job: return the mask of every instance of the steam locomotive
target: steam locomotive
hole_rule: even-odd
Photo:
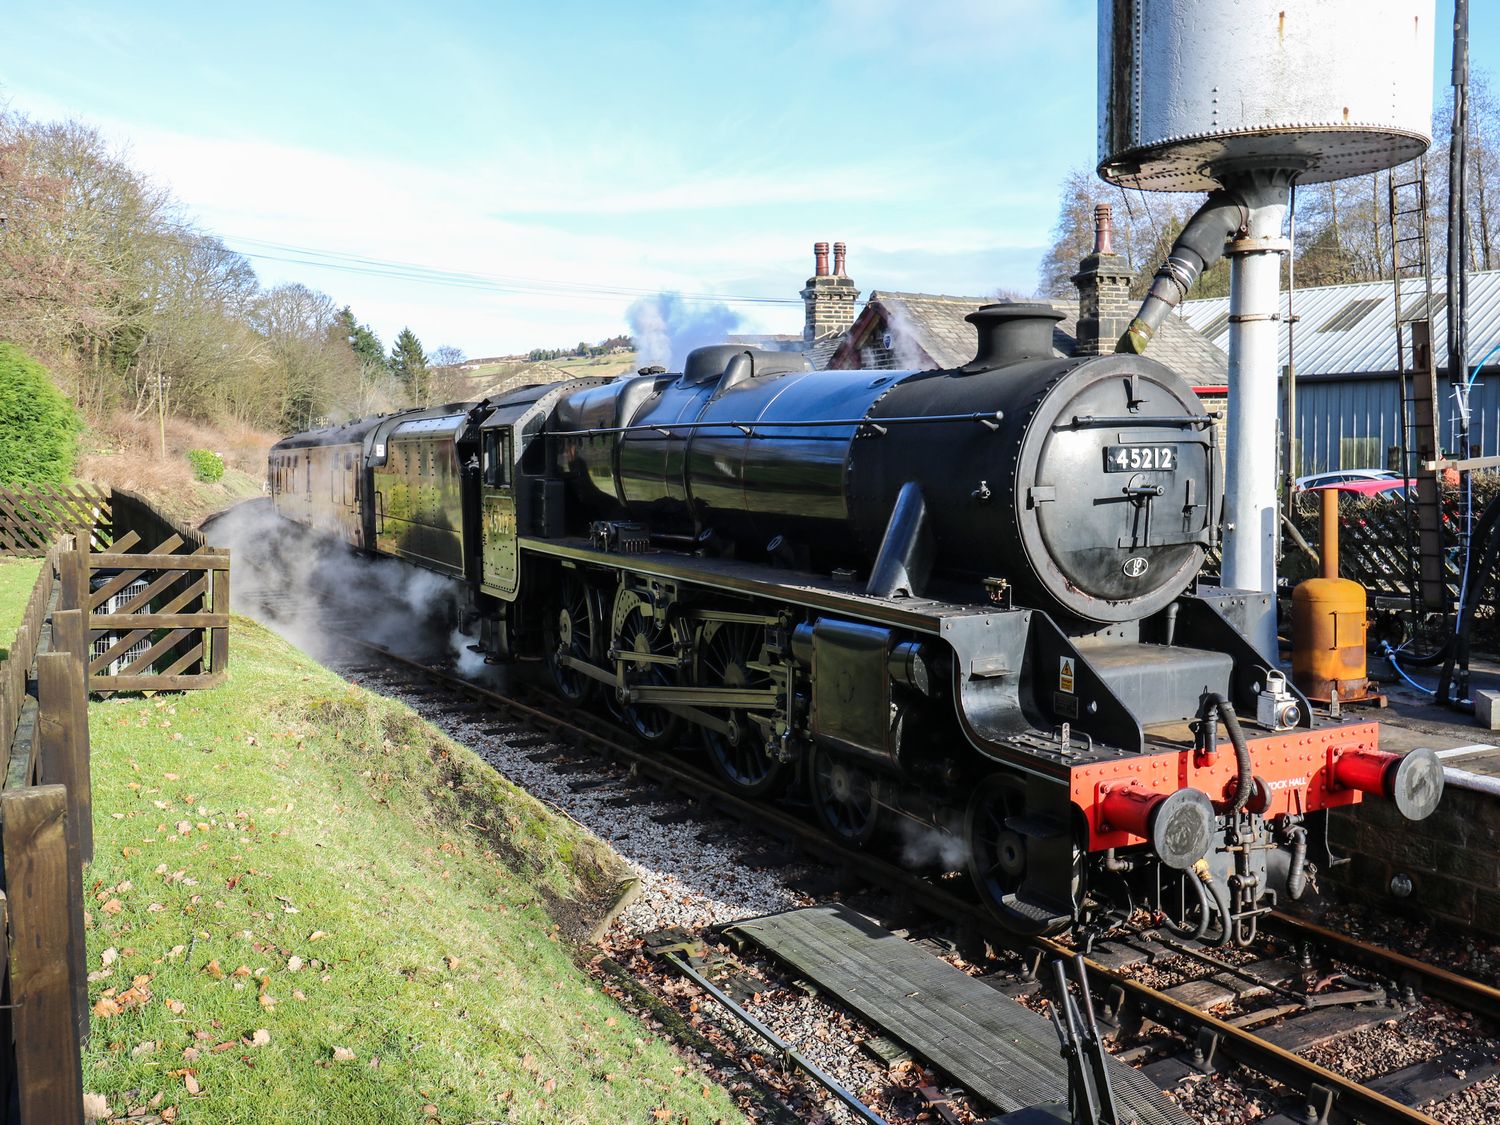
[[[1197,575],[1220,525],[1217,430],[1188,384],[1161,363],[1136,355],[1058,358],[1051,341],[1059,314],[1049,305],[995,304],[970,315],[979,339],[974,360],[952,371],[811,371],[802,356],[728,345],[696,349],[681,370],[527,387],[486,400],[383,416],[284,438],[270,453],[270,481],[278,512],[367,552],[396,557],[451,577],[461,626],[490,662],[544,661],[557,692],[571,707],[607,709],[643,743],[667,750],[693,731],[723,781],[745,796],[769,798],[796,783],[829,833],[855,845],[912,823],[961,835],[976,890],[1005,925],[1024,933],[1056,932],[1144,906],[1181,931],[1221,943],[1248,943],[1264,910],[1302,895],[1329,862],[1324,811],[1375,795],[1414,820],[1432,813],[1442,791],[1442,770],[1429,750],[1401,756],[1380,751],[1377,724],[1315,722],[1307,702],[1246,638],[1258,615],[1275,613],[1269,596],[1207,586]]]

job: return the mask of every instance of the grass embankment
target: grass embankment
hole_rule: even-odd
[[[26,606],[40,571],[42,559],[0,558],[0,661],[5,658],[15,637],[15,632],[24,617]]]
[[[90,705],[97,849],[85,879],[94,1030],[84,1062],[85,1089],[105,1095],[114,1114],[143,1109],[177,1122],[336,1122],[487,1121],[622,1123],[739,1120],[732,1101],[595,987],[574,961],[563,919],[612,892],[622,868],[607,846],[522,792],[401,706],[346,684],[252,622],[234,619],[231,682],[210,692],[96,702]]]

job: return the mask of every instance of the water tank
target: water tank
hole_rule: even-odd
[[[1300,169],[1301,183],[1340,179],[1391,167],[1422,155],[1430,142],[1435,14],[1432,0],[1245,0],[1207,5],[1198,0],[1099,0],[1099,175],[1109,182],[1162,191],[1202,191],[1223,185],[1223,176],[1251,168]]]

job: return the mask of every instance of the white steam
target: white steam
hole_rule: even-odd
[[[470,646],[475,640],[455,628],[450,635],[449,642],[454,658],[454,671],[464,678],[472,681],[484,678],[488,671],[483,654],[471,650]]]
[[[898,824],[902,862],[907,866],[919,869],[939,867],[944,871],[961,871],[968,864],[969,852],[963,839],[951,832],[904,817],[899,817]]]
[[[212,544],[231,549],[231,603],[238,612],[250,614],[317,659],[339,652],[339,635],[354,636],[412,658],[434,659],[446,654],[445,640],[454,614],[455,583],[445,578],[394,559],[361,556],[336,539],[312,532],[277,515],[269,499],[243,503],[211,522],[203,532]],[[476,657],[464,649],[460,656]]]
[[[931,367],[931,362],[921,348],[917,341],[916,331],[906,312],[899,304],[892,303],[886,306],[888,328],[892,338],[893,366],[895,370],[922,370]]]
[[[727,338],[740,325],[741,317],[723,304],[712,302],[687,302],[677,293],[667,292],[637,299],[628,309],[626,315],[637,349],[638,362],[642,366],[658,364],[672,371],[679,371],[689,352],[698,347],[726,342]]]

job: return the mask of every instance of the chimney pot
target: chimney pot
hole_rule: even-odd
[[[834,261],[833,272],[835,276],[845,277],[846,245],[843,241],[834,243],[833,249],[834,253]]]
[[[828,261],[829,243],[820,240],[814,244],[815,262],[815,275],[820,277],[829,275],[829,265]]]
[[[1096,204],[1094,217],[1095,235],[1093,253],[1100,255],[1110,255],[1114,253],[1112,246],[1113,229],[1112,224],[1112,209],[1110,204],[1106,203]]]

